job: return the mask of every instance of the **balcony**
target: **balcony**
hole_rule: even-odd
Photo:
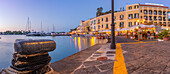
[[[110,28],[105,28],[108,29]]]
[[[120,18],[120,20],[123,20],[123,18]]]

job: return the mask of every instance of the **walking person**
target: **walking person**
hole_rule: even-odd
[[[150,31],[148,31],[147,34],[147,39],[150,39]]]

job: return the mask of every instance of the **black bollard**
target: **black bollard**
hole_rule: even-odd
[[[4,74],[45,74],[45,73],[49,74],[53,74],[53,69],[49,66],[50,64],[51,58],[48,53],[49,52],[55,50],[56,46],[56,43],[52,40],[40,39],[36,40],[28,39],[29,40],[21,39],[17,39],[14,44],[15,52],[13,53],[13,57],[11,63],[12,65],[7,68],[9,69],[2,69],[1,73]]]

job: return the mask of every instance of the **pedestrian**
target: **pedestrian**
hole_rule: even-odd
[[[150,31],[148,31],[147,34],[147,39],[150,39]]]

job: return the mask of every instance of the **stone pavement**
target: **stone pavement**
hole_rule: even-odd
[[[123,50],[127,52],[124,55],[124,57],[128,73],[131,74],[170,74],[170,54],[169,56],[170,50],[170,45],[169,47],[170,41],[166,41],[168,42],[162,42],[150,43],[146,43],[130,44],[123,44],[122,47]]]
[[[102,47],[95,52],[88,58],[84,61],[83,62],[79,67],[72,72],[74,74],[113,74],[113,67],[115,59],[115,52],[117,51],[109,49],[110,45],[111,44],[104,44],[106,45],[102,45]],[[108,59],[100,60],[100,61],[96,59],[101,58],[99,57],[103,57]]]

